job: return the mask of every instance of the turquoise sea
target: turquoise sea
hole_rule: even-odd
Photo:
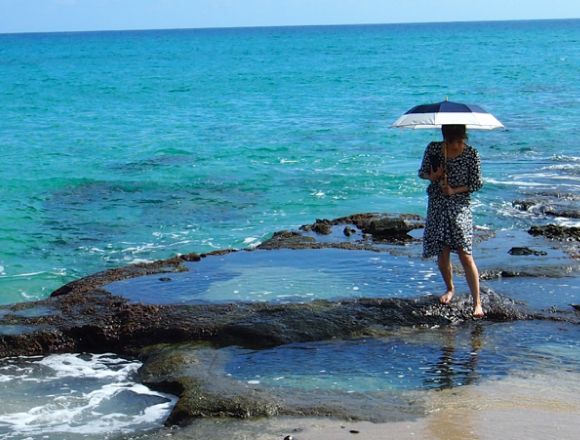
[[[425,145],[440,134],[433,131],[399,131],[388,126],[413,105],[446,99],[479,104],[503,122],[506,130],[471,133],[470,141],[481,153],[486,186],[476,195],[475,223],[493,228],[519,228],[548,219],[525,216],[511,207],[512,201],[528,193],[558,187],[578,195],[580,182],[580,21],[557,21],[153,31],[0,35],[1,152],[0,175],[0,303],[40,299],[64,283],[104,269],[186,253],[245,247],[260,242],[274,231],[359,212],[400,212],[425,213],[425,184],[415,176]]]
[[[437,130],[400,131],[388,128],[403,113],[415,105],[445,100],[478,104],[498,118],[506,129],[470,132],[469,143],[480,151],[485,185],[474,197],[474,223],[495,230],[526,230],[533,224],[554,223],[580,227],[580,219],[550,215],[541,210],[521,212],[511,202],[556,191],[569,201],[580,200],[580,20],[303,27],[27,34],[0,34],[0,305],[42,299],[67,282],[105,269],[195,252],[255,246],[279,230],[297,228],[318,218],[335,218],[361,212],[426,213],[426,184],[416,176],[424,149],[431,140],[441,139]]]

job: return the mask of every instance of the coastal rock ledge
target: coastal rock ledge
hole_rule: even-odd
[[[220,416],[242,417],[285,415],[317,415],[365,419],[382,419],[377,411],[367,411],[360,404],[346,405],[347,399],[356,399],[356,395],[344,396],[340,399],[326,399],[320,394],[297,395],[297,391],[281,396],[273,389],[242,386],[233,380],[209,372],[216,363],[216,354],[226,347],[260,349],[301,342],[381,336],[401,328],[428,328],[473,323],[471,300],[467,295],[458,295],[451,306],[442,306],[434,295],[415,298],[364,298],[332,301],[316,300],[305,303],[276,304],[268,303],[184,304],[141,304],[111,293],[105,287],[112,282],[156,274],[166,277],[189,270],[185,265],[232,252],[254,252],[292,248],[317,249],[329,247],[396,254],[405,249],[412,254],[419,248],[421,240],[407,234],[423,227],[422,219],[414,215],[359,214],[334,220],[319,220],[313,225],[305,225],[298,231],[281,231],[254,250],[227,250],[198,255],[190,254],[155,262],[108,270],[74,281],[58,289],[46,300],[3,306],[0,310],[0,357],[86,352],[95,353],[111,352],[142,359],[144,363],[141,372],[142,381],[152,388],[176,394],[181,398],[167,421],[167,425],[183,425],[199,417]],[[579,315],[575,309],[558,313],[530,310],[522,304],[484,288],[482,296],[487,322],[541,319],[579,323]]]

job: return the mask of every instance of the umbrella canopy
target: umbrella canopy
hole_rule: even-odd
[[[495,117],[478,106],[452,102],[446,100],[438,103],[419,105],[414,107],[398,119],[391,127],[418,129],[439,128],[443,125],[465,125],[467,129],[474,129],[491,130],[505,127]]]

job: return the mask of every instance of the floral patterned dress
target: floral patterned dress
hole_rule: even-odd
[[[483,185],[481,173],[481,164],[479,154],[475,148],[466,145],[463,152],[455,158],[448,158],[446,164],[448,185],[452,187],[465,186],[469,187],[469,192],[447,196],[443,194],[438,182],[431,183],[427,188],[428,200],[427,217],[423,241],[423,257],[428,258],[440,255],[443,251],[445,246],[449,246],[454,252],[461,248],[466,254],[471,254],[472,250],[473,229],[471,207],[471,193],[480,189]],[[431,142],[426,149],[419,172],[419,176],[430,172],[430,157],[438,154],[441,164],[445,164],[442,148],[442,142]]]

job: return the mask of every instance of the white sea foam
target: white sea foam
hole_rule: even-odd
[[[243,240],[244,245],[246,245],[246,247],[250,249],[254,249],[255,248],[261,244],[261,242],[258,238],[254,237],[248,237]]]
[[[543,187],[547,186],[546,183],[530,182],[526,182],[519,180],[502,180],[490,178],[485,180],[486,184],[487,183],[498,185],[514,186],[527,187]]]
[[[34,272],[19,274],[15,274],[11,276],[17,278],[20,277],[32,277],[44,274],[47,272]]]
[[[85,355],[66,354],[43,357],[27,357],[4,359],[0,368],[0,380],[3,384],[0,394],[0,399],[3,403],[0,413],[0,438],[8,439],[19,438],[45,438],[74,439],[81,435],[86,439],[101,439],[110,435],[127,434],[161,426],[176,401],[175,397],[156,392],[135,381],[137,369],[142,365],[138,361],[121,358],[113,354]]]
[[[571,156],[557,155],[559,156],[554,156],[553,155],[552,160],[562,162],[580,162],[580,157]]]
[[[89,249],[89,252],[93,254],[95,253],[100,254],[105,254],[107,251],[103,249],[97,247],[93,247]]]
[[[576,171],[580,170],[580,163],[576,163],[578,164],[565,164],[553,165],[545,167],[542,168],[542,170],[554,171],[558,171],[562,170],[567,171]]]
[[[572,227],[580,227],[580,219],[574,219],[562,217],[554,217],[553,222],[561,226]]]
[[[135,258],[131,259],[130,257],[126,257],[122,260],[128,265],[140,264],[149,263],[153,260],[141,258]]]
[[[68,377],[80,377],[107,378],[120,377],[125,378],[136,372],[140,365],[140,362],[129,362],[112,354],[107,354],[93,355],[90,361],[75,355],[63,354],[58,354],[46,357],[37,362],[39,365],[43,365],[53,369],[57,378]],[[123,367],[117,371],[110,368],[114,365],[123,365]]]
[[[146,252],[151,250],[164,248],[164,246],[159,246],[152,243],[148,243],[138,246],[133,246],[125,248],[121,251],[124,253],[131,253],[135,254],[143,252]]]

